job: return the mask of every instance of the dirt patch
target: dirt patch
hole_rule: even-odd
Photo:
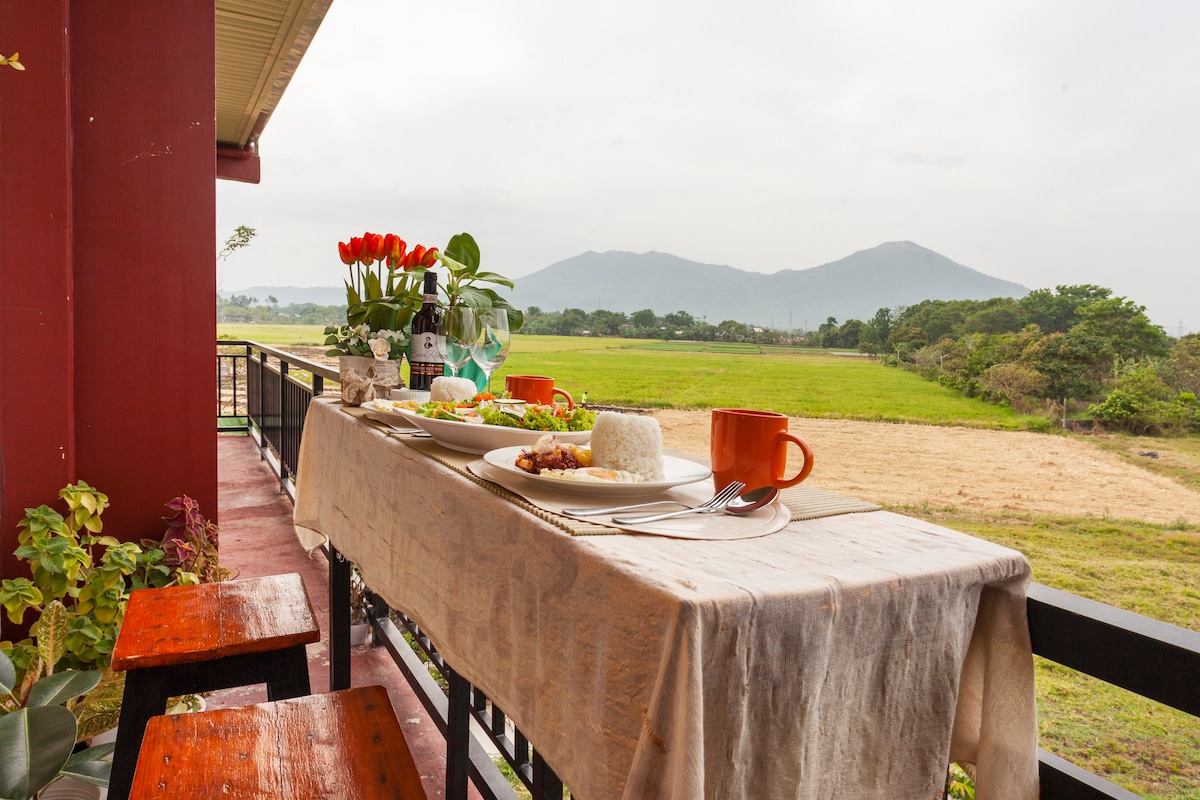
[[[970,511],[1124,518],[1167,524],[1182,520],[1200,525],[1200,493],[1139,467],[1082,440],[1042,434],[914,425],[792,418],[789,429],[807,439],[815,453],[814,471],[806,483],[836,492],[889,505],[960,509]],[[710,418],[708,411],[656,410],[666,446],[697,454],[708,453]],[[788,469],[794,473],[799,465],[793,460]]]

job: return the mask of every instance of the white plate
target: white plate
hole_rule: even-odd
[[[663,456],[665,479],[658,481],[647,481],[639,483],[620,483],[575,481],[537,475],[523,471],[515,466],[516,457],[526,448],[517,446],[493,450],[484,454],[484,459],[488,464],[501,470],[507,474],[519,477],[543,490],[597,497],[636,497],[655,494],[670,488],[703,480],[711,477],[711,470],[706,466],[684,459],[668,456]]]
[[[457,451],[475,454],[483,454],[498,448],[532,446],[545,432],[485,424],[428,418],[411,412],[401,412],[407,421],[429,433],[438,444]],[[552,432],[558,442],[575,444],[586,444],[591,438],[591,430],[576,432]]]
[[[399,409],[389,408],[378,408],[373,401],[367,401],[360,406],[368,417],[398,429],[407,430],[419,430],[411,421],[411,416],[402,413]]]

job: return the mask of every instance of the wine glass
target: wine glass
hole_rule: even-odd
[[[505,360],[510,347],[507,310],[494,308],[476,313],[478,334],[470,348],[471,357],[487,377],[489,393],[491,391],[490,383],[492,374]]]
[[[455,306],[444,310],[437,327],[437,350],[439,355],[450,369],[453,376],[457,377],[459,369],[472,358],[471,347],[478,333],[475,311],[465,306]]]

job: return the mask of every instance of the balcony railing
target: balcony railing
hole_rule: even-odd
[[[1037,584],[1029,586],[1027,608],[1033,653],[1200,718],[1200,633]],[[476,718],[535,798],[562,797],[562,785],[497,709],[442,662],[417,626],[378,602],[372,619],[376,641],[383,643],[447,739],[470,751],[469,772],[481,794],[488,799],[514,796],[482,749],[467,737],[466,714]],[[306,411],[312,398],[324,392],[327,381],[337,384],[338,371],[294,355],[249,341],[218,341],[217,363],[219,388],[218,429],[249,431],[278,476],[282,487],[290,496]],[[1042,800],[1137,800],[1139,796],[1042,749],[1039,754]],[[349,594],[349,565],[331,553],[331,603]],[[416,653],[430,659],[447,680],[448,689],[440,688]],[[349,619],[348,606],[333,607],[333,633]],[[349,660],[333,664],[334,681],[349,678]]]
[[[217,340],[218,409],[217,424],[220,431],[245,431],[254,437],[263,455],[279,479],[282,489],[294,500],[294,478],[297,468],[301,437],[309,404],[313,398],[324,393],[327,381],[337,386],[338,370],[281,350],[245,340]]]

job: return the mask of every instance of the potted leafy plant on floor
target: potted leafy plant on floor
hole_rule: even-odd
[[[97,682],[70,704],[77,722],[75,733],[80,743],[115,727],[119,718],[124,675],[107,669],[131,590],[219,580],[230,575],[217,561],[217,527],[203,518],[195,501],[183,495],[168,503],[167,530],[161,541],[146,539],[140,545],[103,535],[102,513],[110,504],[106,495],[82,481],[63,488],[58,495],[66,506],[66,515],[46,505],[28,509],[19,526],[17,557],[28,564],[31,576],[0,581],[0,602],[12,624],[22,624],[28,611],[34,616],[26,639],[0,642],[0,651],[14,670],[13,686],[27,690],[40,680],[70,670],[93,673]]]
[[[101,671],[68,669],[33,679],[38,673],[27,673],[25,681],[18,683],[16,667],[4,652],[0,650],[0,797],[22,800],[41,797],[44,789],[62,778],[70,778],[100,787],[107,786],[113,744],[90,747],[75,752],[79,729],[79,714],[87,704],[83,697],[98,688],[102,680]],[[67,627],[65,607],[54,601],[42,619],[41,643],[46,651],[43,657],[49,663],[54,663],[56,654],[61,653]]]

